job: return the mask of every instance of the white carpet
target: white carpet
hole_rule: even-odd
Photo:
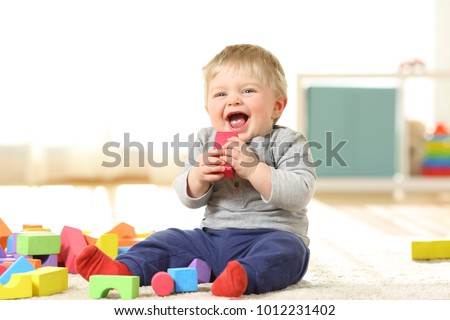
[[[411,241],[418,238],[427,239],[443,238],[450,239],[450,204],[388,202],[384,203],[365,201],[358,203],[339,201],[324,202],[315,200],[311,203],[309,214],[310,219],[311,255],[309,270],[301,282],[283,290],[260,295],[243,296],[247,299],[282,300],[370,300],[446,300],[450,299],[450,260],[438,260],[419,262],[411,260]],[[88,299],[88,283],[77,275],[70,275],[68,290],[59,294],[32,299]],[[157,296],[150,287],[141,287],[139,299],[224,299],[215,297],[210,294],[210,284],[200,286],[199,291],[194,293],[173,294],[163,298]],[[107,299],[121,299],[116,292],[111,291]]]

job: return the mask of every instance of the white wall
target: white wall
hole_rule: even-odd
[[[450,71],[450,1],[446,0],[436,0],[436,68],[443,70]],[[435,118],[445,122],[450,126],[450,92],[448,89],[450,84],[450,80],[446,80],[438,83],[436,86],[436,109]]]
[[[277,55],[285,67],[290,87],[290,102],[280,124],[295,126],[295,75],[300,72],[395,72],[400,62],[420,56],[431,68],[435,65],[434,2],[427,0],[386,0],[368,1],[344,0],[292,1],[288,0],[210,1],[205,0],[129,1],[45,1],[4,1],[0,3],[0,106],[2,113],[0,120],[0,142],[7,143],[29,142],[54,145],[81,145],[96,146],[110,139],[121,139],[126,131],[139,141],[159,141],[171,139],[175,133],[190,134],[209,123],[203,107],[201,69],[215,54],[228,44],[247,42],[261,44]]]

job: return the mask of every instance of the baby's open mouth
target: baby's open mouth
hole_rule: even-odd
[[[240,128],[244,126],[248,119],[248,117],[246,114],[242,113],[232,113],[234,114],[230,114],[227,119],[230,124],[231,127],[235,129]]]

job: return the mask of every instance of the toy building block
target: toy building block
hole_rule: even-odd
[[[5,250],[4,251],[3,247],[0,246],[0,259],[2,258],[6,258],[7,256]]]
[[[12,248],[13,241],[13,237],[11,234],[7,239],[7,243],[6,250],[7,254],[8,252],[10,253],[12,252],[11,248]]]
[[[139,242],[144,238],[149,235],[150,235],[150,233],[145,235],[146,236],[140,235],[139,235],[135,232],[135,228],[127,223],[122,222],[116,225],[116,226],[106,233],[117,234],[118,234],[118,243],[119,247],[129,247]]]
[[[157,273],[152,277],[151,284],[152,288],[157,295],[160,296],[167,296],[171,294],[174,290],[174,280],[167,272],[161,271]]]
[[[7,241],[8,237],[13,233],[11,231],[1,218],[0,219],[0,246],[4,248],[5,250],[7,247]]]
[[[198,282],[197,269],[193,268],[168,268],[167,273],[173,278],[175,285],[175,292],[189,292],[198,291]]]
[[[119,247],[130,247],[146,238],[155,232],[156,231],[152,231],[150,232],[138,234],[136,238],[119,238]]]
[[[16,253],[17,252],[16,250],[17,236],[21,233],[15,232],[10,236],[10,238],[8,242],[8,251],[12,253]]]
[[[39,224],[23,224],[22,227],[22,229],[35,228],[43,228],[43,225]]]
[[[126,223],[122,222],[113,227],[110,231],[104,233],[108,233],[117,234],[120,240],[121,239],[128,238],[131,239],[136,238],[137,236],[136,232],[134,227]]]
[[[8,267],[8,266],[2,263],[0,263],[0,276],[5,272]]]
[[[96,243],[98,239],[99,238],[96,238],[87,234],[84,234],[84,237],[87,245],[96,245]]]
[[[21,231],[26,232],[51,232],[51,229],[50,228],[34,227],[28,227],[30,228],[25,228]]]
[[[140,280],[138,276],[96,275],[92,275],[89,279],[89,297],[95,299],[102,298],[106,298],[110,290],[113,289],[117,290],[119,292],[121,299],[133,299],[139,296],[139,286]]]
[[[25,257],[19,257],[13,264],[9,266],[7,270],[0,276],[0,284],[4,285],[8,283],[9,282],[12,275],[17,273],[21,273],[35,270],[35,269],[31,264],[31,263],[27,261]]]
[[[44,228],[42,225],[34,224],[23,224],[22,229],[23,232],[30,232],[37,231],[46,232],[50,232],[52,231],[48,228]]]
[[[76,256],[80,253],[83,248],[87,246],[85,238],[81,230],[68,226],[64,226],[61,232],[61,251],[59,255],[59,260],[64,266],[68,268],[69,273],[77,274],[75,264],[75,260]]]
[[[143,240],[139,238],[127,239],[129,238],[120,238],[119,237],[118,242],[119,247],[129,247]]]
[[[61,240],[60,235],[56,234],[48,233],[37,233],[31,232],[29,233],[22,233],[17,235],[16,242],[16,253],[23,255],[34,255],[55,254],[59,254],[61,246]]]
[[[442,259],[450,259],[450,240],[436,240],[432,241],[413,241],[411,246],[412,250],[412,260],[419,260]]]
[[[58,255],[54,254],[50,254],[52,255],[39,255],[33,256],[34,259],[38,259],[41,260],[41,267],[57,267],[58,265]]]
[[[32,285],[31,276],[27,273],[14,273],[11,277],[9,282],[5,285],[0,285],[0,300],[28,298],[32,297]]]
[[[37,269],[42,267],[42,261],[40,259],[32,258],[27,258],[27,261],[30,262],[31,265]]]
[[[131,248],[129,247],[118,247],[118,253],[119,255],[126,252]]]
[[[25,257],[28,262],[36,269],[41,268],[42,264],[41,260],[32,258],[29,258]],[[12,265],[16,260],[15,258],[14,260],[9,261],[5,261],[2,263],[8,266]]]
[[[117,258],[118,252],[118,234],[108,234],[106,233],[101,235],[98,239],[96,243],[96,246],[100,249],[106,254],[113,259]]]
[[[211,273],[211,269],[209,265],[204,261],[200,259],[194,259],[190,264],[188,267],[197,269],[198,281],[198,283],[209,283],[210,281]]]
[[[226,144],[228,138],[235,136],[239,136],[237,132],[216,132],[214,147],[221,150],[222,146]],[[226,163],[225,166],[224,178],[234,178],[234,170],[230,164]]]
[[[61,292],[67,290],[68,286],[68,272],[67,268],[61,267],[42,267],[42,268],[26,273],[31,275],[32,287],[33,296],[46,296]]]

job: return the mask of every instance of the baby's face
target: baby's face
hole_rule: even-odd
[[[257,136],[261,136],[266,134],[272,129],[275,119],[279,118],[286,104],[286,99],[275,97],[273,90],[255,78],[244,73],[225,72],[221,72],[210,81],[206,108],[210,118],[212,125],[216,131],[235,131],[242,140],[247,141]]]

